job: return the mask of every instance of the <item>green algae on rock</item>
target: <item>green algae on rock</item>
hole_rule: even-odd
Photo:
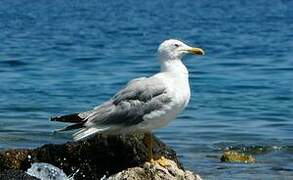
[[[224,151],[224,153],[221,157],[221,162],[225,162],[238,163],[255,163],[256,161],[256,160],[253,156],[248,154],[242,153],[235,151]]]

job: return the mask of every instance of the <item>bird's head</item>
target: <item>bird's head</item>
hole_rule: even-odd
[[[200,55],[204,55],[204,51],[202,49],[198,48],[191,47],[178,40],[172,39],[168,39],[170,40],[165,40],[165,41],[161,43],[158,49],[158,53],[161,60],[163,59],[167,60],[180,59],[186,54]]]

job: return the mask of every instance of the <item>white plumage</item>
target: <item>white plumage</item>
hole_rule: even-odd
[[[126,133],[134,131],[149,131],[166,126],[170,121],[174,120],[177,116],[187,105],[190,99],[190,89],[188,75],[188,70],[182,62],[182,57],[188,53],[200,55],[204,54],[203,50],[198,48],[193,48],[179,41],[170,39],[163,42],[158,49],[158,54],[161,67],[160,72],[147,78],[144,77],[135,79],[129,82],[126,87],[121,90],[108,101],[90,111],[52,118],[52,120],[77,123],[62,130],[69,130],[78,128],[82,128],[74,134],[74,139],[79,140],[99,132],[110,133]]]

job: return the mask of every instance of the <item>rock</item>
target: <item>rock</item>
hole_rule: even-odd
[[[79,169],[79,172],[76,174],[74,179],[99,179],[105,175],[108,176],[119,172],[128,168],[145,165],[144,164],[147,158],[147,150],[143,140],[145,136],[142,134],[136,134],[132,135],[123,136],[103,135],[98,135],[86,140],[77,142],[68,142],[64,144],[50,144],[34,149],[24,149],[8,150],[0,153],[0,172],[4,172],[8,170],[25,171],[35,162],[43,162],[51,164],[63,170],[67,175],[71,175]],[[180,169],[183,169],[176,156],[175,151],[170,148],[154,136],[153,137],[153,147],[154,157],[157,158],[163,156],[174,161]]]
[[[255,159],[252,155],[244,154],[245,153],[240,153],[236,151],[225,151],[221,158],[222,163],[223,162],[227,162],[242,163],[255,163],[256,160]]]
[[[7,170],[0,172],[0,179],[3,180],[37,180],[37,178],[32,177],[27,174],[23,171],[19,170]]]
[[[175,162],[171,160],[167,160],[168,162],[168,166],[163,166],[158,163],[153,163],[145,162],[141,167],[137,167],[129,168],[111,176],[106,180],[142,180],[146,179],[159,180],[201,180],[201,178],[197,175],[189,171],[185,171],[179,168]]]
[[[73,176],[68,176],[64,173],[62,169],[60,169],[57,167],[47,163],[33,163],[31,167],[25,172],[29,175],[40,179],[49,180],[69,180],[73,178],[75,174],[71,175]]]

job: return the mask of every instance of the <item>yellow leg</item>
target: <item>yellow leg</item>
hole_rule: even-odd
[[[154,161],[153,158],[152,145],[153,147],[152,140],[152,136],[150,132],[146,132],[144,135],[144,141],[147,147],[147,161],[152,162]]]
[[[147,161],[151,163],[156,164],[156,163],[164,167],[166,166],[170,166],[172,162],[170,161],[172,160],[167,159],[163,156],[162,155],[159,159],[155,160],[153,158],[153,154],[152,150],[153,146],[152,136],[151,132],[146,132],[144,135],[144,141],[147,147]]]

